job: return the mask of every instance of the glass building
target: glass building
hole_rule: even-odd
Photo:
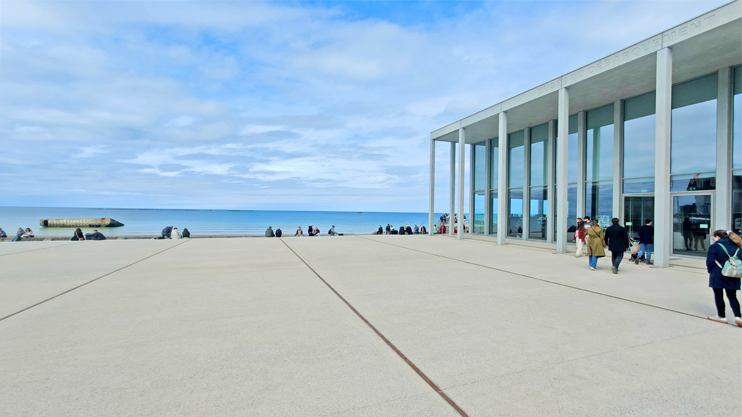
[[[464,192],[469,192],[471,223],[468,233],[490,237],[502,244],[525,240],[554,245],[559,253],[569,252],[578,217],[590,216],[606,227],[617,216],[633,237],[647,220],[652,220],[655,228],[655,266],[669,266],[670,256],[705,256],[714,229],[742,231],[742,36],[742,1],[737,0],[683,23],[431,133],[430,231],[433,227],[434,141],[449,142],[458,149],[459,178],[451,183],[451,195],[457,198],[456,212],[465,213]],[[470,146],[470,172],[464,172],[464,147]],[[464,190],[464,174],[471,177],[469,190]],[[457,160],[452,157],[450,170],[455,171]]]

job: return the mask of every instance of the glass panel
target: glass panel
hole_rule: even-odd
[[[711,207],[711,196],[706,194],[686,196],[674,196],[673,201],[673,244],[674,254],[679,255],[704,256],[710,243]]]
[[[531,129],[531,143],[530,148],[531,152],[530,159],[530,181],[532,186],[543,185],[548,184],[547,165],[548,167],[547,158],[548,124],[542,124]]]
[[[491,152],[491,189],[498,189],[499,167],[499,142],[498,138],[496,138],[491,140],[492,145]]]
[[[638,229],[645,224],[646,220],[652,219],[654,214],[654,197],[647,196],[649,197],[625,197],[624,205],[625,221],[624,223],[630,238],[638,238]]]
[[[586,180],[589,181],[611,179],[613,175],[613,104],[594,110],[587,113],[587,136],[586,169]]]
[[[520,187],[524,185],[524,132],[520,131],[508,135],[509,139],[509,174],[508,183],[509,187]]]
[[[737,67],[734,71],[734,86],[733,109],[733,168],[742,168],[742,67]]]
[[[649,193],[654,193],[654,177],[648,177],[646,178],[641,178],[627,179],[623,181],[623,193],[626,194]]]
[[[592,219],[598,219],[600,223],[601,227],[605,228],[611,225],[610,221],[612,217],[612,206],[613,188],[611,180],[610,181],[586,183],[586,214]]]
[[[474,145],[474,158],[473,165],[472,169],[474,173],[474,190],[476,191],[485,190],[485,181],[486,175],[485,168],[485,155],[486,157],[485,141]]]
[[[569,138],[568,151],[568,183],[577,182],[578,154],[578,149],[577,145],[578,139],[578,120],[577,115],[569,116],[569,133],[568,140]]]
[[[523,205],[523,189],[511,189],[509,192],[509,207],[508,230],[508,236],[517,237],[522,237],[522,229],[523,221],[522,223]]]
[[[732,225],[733,231],[739,235],[742,235],[742,170],[738,171],[734,171],[732,179]]]
[[[671,178],[671,191],[690,191],[713,190],[715,189],[715,172],[710,172],[704,173],[682,175],[673,175]]]
[[[568,206],[567,223],[567,242],[572,242],[573,237],[576,229],[577,209],[577,198],[576,200],[577,192],[577,184],[569,184],[567,191]],[[555,220],[555,230],[556,228],[556,222]]]
[[[474,198],[474,205],[473,228],[473,234],[483,234],[484,232],[485,198],[484,193],[475,193]]]
[[[716,117],[717,107],[716,98],[718,93],[717,88],[717,74],[706,77],[675,86],[672,93],[671,164],[671,173],[687,173],[716,170]]]
[[[547,187],[532,187],[530,190],[529,234],[528,239],[546,240],[547,212]]]
[[[654,92],[625,101],[624,106],[625,111],[624,132],[624,159],[623,163],[624,171],[624,177],[653,177],[655,165],[655,106],[656,96]]]
[[[491,205],[490,203],[491,219],[490,234],[495,236],[497,235],[498,215],[498,193],[496,189],[491,192]]]

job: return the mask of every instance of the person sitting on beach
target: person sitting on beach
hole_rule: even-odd
[[[320,236],[320,229],[317,227],[315,227],[313,231],[314,232],[314,236]]]
[[[391,232],[391,228],[390,224],[387,224],[386,229],[386,234],[390,234]]]
[[[15,236],[12,241],[14,242],[19,241],[21,241],[24,231],[22,228],[19,228]]]
[[[413,234],[412,228],[406,223],[406,234],[411,235]]]
[[[415,224],[414,227],[414,234],[419,234],[420,232],[419,228],[417,224]]]
[[[420,231],[421,234],[427,234],[426,226],[422,225]]]
[[[74,241],[84,241],[85,239],[84,235],[81,229],[79,228],[78,227],[75,231],[73,236],[71,240]]]
[[[300,236],[303,237],[304,235],[303,231],[301,227],[302,226],[299,226],[295,234],[295,238],[296,236]]]
[[[89,240],[106,240],[106,237],[101,233],[97,231],[99,230],[94,230],[94,231],[90,237]]]
[[[380,235],[384,233],[384,231],[382,225],[380,225],[378,231],[375,233],[378,235]]]
[[[171,239],[180,239],[181,237],[181,235],[177,227],[174,227],[171,232]]]
[[[265,232],[265,237],[274,237],[274,233],[271,226],[269,226]]]
[[[0,238],[4,238],[8,236],[7,235],[6,232],[1,229],[3,228],[0,228]]]
[[[275,237],[279,237],[279,239],[282,235],[282,232],[280,227],[277,227],[277,228],[275,232]]]
[[[182,237],[185,238],[190,238],[190,233],[188,229],[186,228],[185,227],[182,233]]]
[[[335,230],[335,226],[334,224],[328,232],[329,235],[332,236],[337,236],[337,232]]]
[[[400,227],[399,231],[399,235],[403,235],[406,234],[406,230],[404,226]]]
[[[26,228],[25,231],[22,236],[24,238],[33,238],[34,236],[33,232],[30,228]]]
[[[392,225],[391,227],[390,234],[395,235],[399,233]]]
[[[172,232],[173,226],[168,226],[164,228],[161,233],[161,238],[163,239],[167,238],[171,238],[171,234]]]

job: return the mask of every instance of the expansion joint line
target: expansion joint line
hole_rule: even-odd
[[[185,241],[160,251],[110,272],[67,290],[63,292],[44,300],[18,311],[1,318],[0,321],[4,320],[40,305],[52,300],[77,289],[127,268],[167,251],[184,244],[191,240],[189,239]]]
[[[0,257],[21,254],[35,251],[39,251],[44,250],[56,248],[72,245],[76,244],[74,243],[68,243],[66,244],[65,244],[50,246],[42,248],[32,249],[24,251],[18,252],[8,253],[4,254],[0,254]]]
[[[484,268],[543,282],[568,288],[607,297],[645,306],[692,317],[697,318],[706,319],[706,317],[660,306],[630,299],[583,288],[578,287],[533,276],[472,262],[459,259],[447,256],[424,251],[390,243],[379,241],[375,239],[370,239],[357,236],[358,238],[378,243],[397,247],[424,254],[447,259]]]
[[[455,410],[461,417],[468,417],[468,414],[459,406],[434,382],[405,355],[387,338],[373,325],[352,305],[337,291],[318,273],[289,245],[282,239],[280,239],[295,256],[315,275],[354,313],[380,338],[419,376]]]

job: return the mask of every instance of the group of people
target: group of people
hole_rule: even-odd
[[[77,228],[74,233],[71,239],[73,241],[98,240],[106,240],[106,237],[96,229],[94,229],[93,233],[84,234],[80,228]]]
[[[280,227],[277,227],[275,232],[270,225],[265,232],[265,237],[282,237],[282,231]],[[306,236],[320,236],[321,234],[319,227],[316,227],[312,224],[310,224],[307,229]],[[342,233],[338,233],[335,229],[336,225],[332,225],[332,227],[328,230],[326,234],[330,236],[342,236]],[[299,225],[295,233],[295,237],[301,237],[305,236],[304,230]]]
[[[632,246],[626,229],[620,225],[618,218],[612,218],[610,228],[602,229],[597,219],[591,221],[589,217],[578,220],[575,232],[575,241],[577,245],[576,257],[581,257],[583,248],[586,244],[590,270],[596,270],[598,258],[606,256],[605,252],[606,248],[611,252],[612,264],[611,268],[613,273],[617,275],[619,266],[627,249],[632,248],[631,260],[638,265],[646,254],[646,264],[652,265],[651,256],[654,244],[654,230],[651,219],[647,219],[639,231],[639,239]],[[734,322],[737,326],[742,327],[742,314],[736,294],[741,288],[742,264],[740,260],[740,249],[742,249],[742,238],[732,231],[716,230],[712,236],[713,243],[709,247],[706,260],[707,271],[709,275],[709,286],[713,291],[717,314],[708,319],[723,323],[728,323],[724,298],[725,293],[735,317]],[[686,250],[690,247],[686,239]]]
[[[191,236],[190,231],[185,227],[181,233],[177,227],[171,226],[167,226],[162,230],[160,239],[171,239],[190,238]]]
[[[18,229],[15,236],[12,240],[13,242],[20,241],[25,238],[31,238],[35,237],[33,232],[30,228],[26,228],[25,230],[22,228],[18,228]],[[7,238],[7,235],[5,231],[1,228],[0,229],[0,238]]]
[[[427,230],[424,225],[419,226],[416,224],[414,224],[414,228],[410,227],[408,223],[404,223],[406,224],[398,230],[394,228],[394,226],[388,223],[384,229],[382,225],[380,225],[376,233],[378,235],[384,234],[391,235],[403,235],[422,234],[426,234]]]

